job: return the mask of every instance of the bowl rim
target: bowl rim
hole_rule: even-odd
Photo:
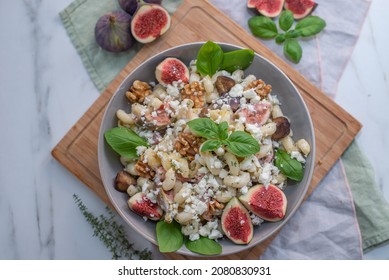
[[[219,257],[238,253],[249,249],[262,243],[285,226],[285,225],[300,207],[306,195],[312,180],[313,172],[315,167],[316,149],[316,145],[315,132],[311,116],[307,106],[300,92],[296,86],[286,74],[276,65],[268,59],[254,51],[254,55],[265,61],[271,66],[275,68],[290,84],[296,92],[299,99],[308,116],[308,122],[312,138],[310,155],[311,159],[310,170],[305,169],[305,172],[308,172],[307,176],[307,180],[301,196],[296,200],[296,205],[283,220],[279,221],[282,222],[278,225],[262,238],[255,242],[251,242],[242,246],[237,246],[237,249],[232,252],[218,254],[211,256],[203,255],[191,252],[182,246],[181,248],[174,252],[175,253],[187,256],[205,258]],[[98,141],[98,163],[100,175],[104,189],[110,201],[117,212],[131,228],[140,234],[144,238],[158,247],[158,243],[156,239],[137,228],[131,220],[127,219],[125,214],[115,201],[109,190],[112,189],[112,184],[107,183],[107,178],[103,178],[103,154],[100,150],[104,145],[104,138],[103,123],[107,116],[109,107],[113,101],[115,96],[121,91],[128,77],[130,76],[148,62],[158,56],[162,56],[166,53],[170,52],[176,49],[192,46],[200,46],[206,43],[206,41],[198,41],[177,45],[159,52],[154,55],[149,57],[132,70],[122,81],[110,98],[110,99],[105,108],[101,123],[99,128]],[[231,47],[235,49],[246,49],[248,48],[237,45],[223,42],[214,41],[221,47]]]

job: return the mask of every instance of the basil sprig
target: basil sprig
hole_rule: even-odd
[[[243,131],[238,131],[232,132],[228,137],[228,122],[223,122],[219,124],[214,122],[208,118],[198,118],[188,122],[187,124],[191,130],[200,136],[209,139],[202,145],[201,152],[209,151],[213,151],[219,148],[220,146],[225,145],[230,152],[240,157],[245,157],[259,152],[260,147],[256,139],[249,134]]]
[[[128,128],[124,127],[115,127],[105,132],[104,136],[105,136],[106,141],[114,151],[120,155],[125,157],[129,159],[133,159],[138,158],[136,148],[139,146],[143,146],[148,147],[147,141],[143,138],[139,136],[132,130]]]
[[[272,19],[264,16],[254,16],[248,20],[248,24],[251,31],[257,37],[264,39],[271,39],[275,38],[276,43],[280,44],[284,43],[284,55],[293,62],[298,64],[301,59],[303,51],[301,46],[297,39],[299,37],[306,37],[313,36],[321,32],[326,27],[326,22],[321,18],[317,16],[309,16],[297,22],[293,30],[292,28],[294,20],[292,11],[286,10],[281,13],[281,14],[278,20],[279,26],[284,32],[279,32],[275,23]]]
[[[157,240],[160,252],[172,252],[176,251],[180,248],[181,248],[184,242],[184,237],[181,231],[181,227],[175,220],[171,223],[166,223],[166,222],[162,220],[157,223],[156,228],[156,232]]]
[[[228,52],[224,52],[219,45],[211,41],[208,41],[201,47],[197,55],[196,66],[199,73],[203,76],[211,76],[215,74],[218,70],[223,70],[227,71],[231,73],[239,68],[243,70],[250,66],[254,58],[254,51],[247,49],[237,50]]]
[[[187,240],[185,243],[186,248],[191,251],[199,254],[206,255],[216,255],[221,253],[222,251],[222,246],[218,243],[217,242],[206,237],[201,237],[195,241]]]
[[[283,174],[289,178],[295,181],[300,181],[303,179],[304,173],[303,167],[301,163],[295,159],[292,158],[286,151],[279,149],[276,151],[275,160],[275,165],[281,172]]]

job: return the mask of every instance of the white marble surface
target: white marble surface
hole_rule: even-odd
[[[0,126],[2,130],[0,144],[0,259],[109,259],[111,255],[98,239],[91,237],[93,233],[73,202],[72,194],[78,194],[93,213],[103,213],[105,205],[95,195],[51,157],[50,151],[99,95],[85,70],[58,17],[58,13],[69,4],[71,0],[48,1],[44,0],[3,0],[0,4],[0,32],[2,39],[0,49],[0,105]],[[359,40],[339,84],[336,101],[363,123],[364,127],[357,140],[375,168],[377,181],[385,197],[389,202],[389,163],[381,158],[388,154],[389,116],[386,109],[389,104],[389,54],[389,38],[386,34],[386,23],[389,0],[374,0],[365,23]],[[389,245],[384,245],[366,254],[368,259],[389,259]],[[143,248],[147,243],[135,234],[130,234],[138,247]]]

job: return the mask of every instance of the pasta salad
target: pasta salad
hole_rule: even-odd
[[[177,58],[166,58],[155,69],[156,82],[134,81],[126,93],[130,107],[117,110],[118,126],[104,133],[107,143],[119,154],[123,168],[115,177],[115,189],[128,194],[128,204],[130,209],[147,220],[158,221],[156,227],[157,240],[162,253],[178,250],[184,243],[189,250],[202,254],[219,254],[221,250],[218,240],[226,238],[237,244],[249,244],[253,235],[253,227],[258,227],[264,222],[275,222],[283,219],[286,211],[287,199],[283,191],[289,180],[300,181],[304,175],[304,163],[310,152],[310,144],[304,139],[294,139],[289,118],[284,115],[278,97],[272,93],[272,86],[252,74],[245,75],[244,71],[251,63],[254,55],[251,49],[225,53],[214,42],[207,42],[188,66]],[[206,62],[221,56],[217,67],[212,68],[216,61]]]

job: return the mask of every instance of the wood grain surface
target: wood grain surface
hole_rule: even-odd
[[[173,15],[171,28],[165,35],[154,42],[144,46],[126,66],[81,118],[70,130],[52,151],[52,155],[66,168],[96,193],[105,203],[113,208],[103,187],[99,172],[97,157],[97,143],[100,124],[107,103],[122,81],[132,70],[149,57],[165,49],[185,43],[210,40],[234,44],[249,48],[268,59],[282,70],[296,85],[303,97],[308,107],[315,127],[316,143],[316,162],[312,181],[307,196],[308,196],[343,153],[361,128],[361,124],[354,118],[309,82],[300,74],[281,59],[207,1],[199,0],[186,0]],[[263,253],[277,234],[249,250],[223,257],[223,259],[258,259]],[[173,259],[192,259],[175,253],[168,253],[167,257]]]

